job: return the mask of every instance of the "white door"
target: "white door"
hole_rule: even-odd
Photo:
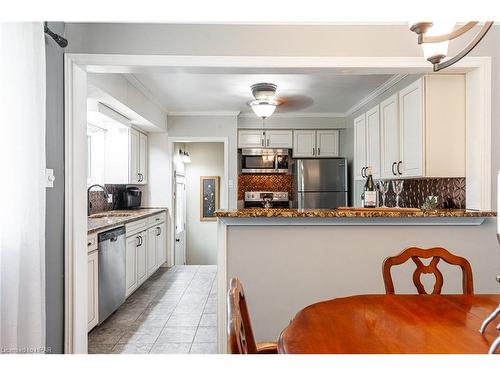
[[[147,135],[143,134],[144,133],[139,133],[139,164],[138,171],[139,175],[138,178],[140,183],[145,184],[147,183],[147,150],[148,144],[147,139]]]
[[[397,164],[400,159],[399,114],[398,99],[397,94],[395,94],[380,103],[380,123],[381,137],[380,142],[381,154],[381,178],[394,178],[397,174],[396,170]]]
[[[126,296],[130,295],[136,288],[138,284],[137,281],[137,254],[136,249],[140,242],[138,236],[139,235],[134,235],[126,238],[126,290]]]
[[[354,119],[354,180],[362,180],[364,177],[364,169],[367,165],[366,162],[366,118],[364,114]]]
[[[129,179],[130,183],[136,184],[140,182],[139,179],[139,132],[134,129],[130,129],[129,134],[130,139],[129,140],[130,144],[129,145]]]
[[[156,239],[157,235],[157,227],[152,227],[147,230],[147,274],[148,276],[155,272],[157,268],[158,263],[157,254],[157,243]]]
[[[313,130],[293,130],[293,157],[297,158],[300,157],[316,157],[316,132]]]
[[[367,166],[372,167],[373,178],[380,179],[380,122],[379,107],[378,105],[367,112],[366,113],[366,161]]]
[[[143,231],[138,234],[140,242],[136,249],[137,251],[137,277],[138,285],[140,285],[146,280],[148,275],[147,268],[147,231]]]
[[[155,227],[157,232],[156,235],[156,242],[157,262],[157,266],[159,267],[165,263],[167,258],[166,253],[166,223],[163,223]]]
[[[266,147],[275,148],[293,148],[293,136],[291,130],[269,130],[265,131],[266,143]]]
[[[186,193],[185,178],[182,174],[176,173],[175,178],[175,206],[174,229],[175,229],[174,238],[175,243],[174,250],[174,265],[186,265],[186,245],[185,241],[186,237]]]
[[[332,157],[339,157],[339,132],[336,130],[316,130],[316,157],[323,157],[327,158]]]
[[[238,133],[238,148],[259,148],[264,147],[264,133],[260,130],[239,130]]]
[[[400,128],[400,159],[396,168],[398,173],[404,177],[418,177],[423,176],[423,106],[422,83],[422,79],[420,79],[399,92]]]
[[[88,332],[97,325],[98,321],[98,251],[94,251],[88,255]]]

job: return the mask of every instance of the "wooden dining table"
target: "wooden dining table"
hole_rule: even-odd
[[[500,321],[500,317],[490,324],[483,335],[479,331],[482,321],[500,304],[500,295],[475,295],[363,295],[332,299],[307,306],[298,313],[280,335],[278,343],[278,352],[284,354],[364,354],[392,354],[415,353],[424,354],[439,353],[443,354],[488,353],[489,348],[499,333],[496,327]]]

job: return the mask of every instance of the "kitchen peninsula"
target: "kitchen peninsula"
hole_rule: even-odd
[[[454,210],[398,210],[378,211],[354,209],[348,210],[245,209],[232,211],[217,211],[219,227],[218,288],[219,296],[225,296],[229,279],[236,276],[240,278],[245,288],[256,341],[274,341],[299,310],[310,304],[323,300],[352,295],[367,294],[383,294],[382,262],[387,257],[397,254],[405,248],[412,246],[426,248],[440,246],[468,259],[472,266],[475,293],[498,293],[498,287],[494,280],[497,274],[500,254],[495,229],[495,213],[490,211]],[[445,282],[443,288],[443,294],[457,293],[461,291],[461,272],[441,261],[440,266]],[[410,262],[393,271],[393,278],[398,288],[397,293],[416,293],[410,278],[414,268]],[[226,352],[226,313],[225,298],[219,298],[219,352]],[[424,285],[434,281],[423,278]]]

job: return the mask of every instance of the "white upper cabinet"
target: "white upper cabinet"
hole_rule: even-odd
[[[288,130],[267,130],[263,133],[265,133],[266,147],[273,148],[292,148],[293,141],[292,136],[292,131]]]
[[[457,74],[434,74],[424,76],[380,103],[380,154],[381,178],[430,177],[465,177],[465,76]],[[355,159],[358,154],[356,150],[359,142],[356,132],[356,119],[355,122]],[[367,158],[376,157],[375,152],[369,150]],[[367,135],[370,149],[371,141],[377,142]],[[367,119],[367,126],[372,130],[372,126]],[[358,177],[360,171],[355,171],[355,176]]]
[[[399,118],[398,95],[395,94],[383,101],[380,105],[381,152],[381,178],[393,178],[397,176],[396,168],[400,158],[400,154],[399,150],[400,146],[399,129]]]
[[[339,157],[339,134],[338,130],[293,130],[293,157],[298,158],[313,158],[322,157],[326,158],[331,157]]]
[[[264,147],[264,135],[262,130],[239,130],[238,133],[238,148],[259,148]]]
[[[147,150],[148,144],[146,135],[132,128],[118,128],[109,130],[106,132],[105,153],[105,183],[112,184],[147,184]]]
[[[364,114],[354,119],[354,177],[356,180],[360,180],[364,178],[364,169],[366,166],[367,157],[366,159],[366,118],[365,114]]]
[[[297,158],[304,157],[316,157],[316,134],[314,130],[293,130],[293,157]]]
[[[366,113],[366,162],[367,166],[372,168],[373,178],[380,178],[380,113],[378,105],[367,112]]]
[[[423,166],[423,129],[423,108],[422,85],[422,80],[420,79],[399,92],[400,146],[400,159],[397,163],[396,172],[405,177],[419,177],[424,175]]]
[[[316,130],[316,146],[317,150],[316,155],[318,157],[322,157],[326,158],[339,156],[339,132],[336,130]]]
[[[240,130],[238,133],[238,148],[292,148],[292,130]]]

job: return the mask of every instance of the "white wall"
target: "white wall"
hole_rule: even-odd
[[[217,221],[200,221],[200,176],[217,176],[224,177],[224,143],[215,142],[213,143],[187,143],[186,148],[190,155],[192,162],[185,165],[187,202],[186,225],[186,252],[187,264],[192,265],[213,265],[217,264]]]
[[[237,205],[237,117],[235,116],[168,116],[168,136],[173,138],[206,137],[226,138],[228,141],[228,197],[221,197],[221,208],[236,209]]]

